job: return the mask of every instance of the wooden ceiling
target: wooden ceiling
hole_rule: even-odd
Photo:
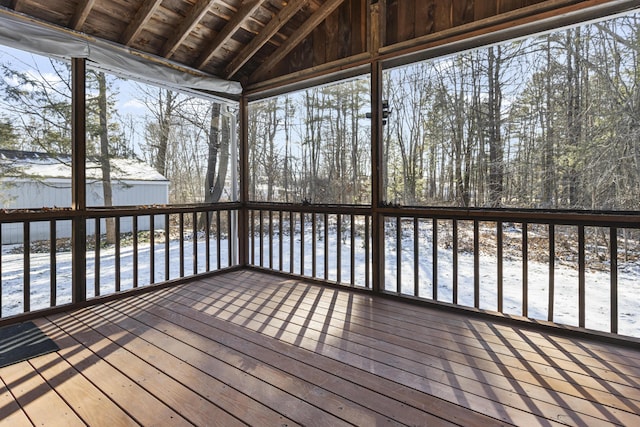
[[[341,4],[342,0],[11,0],[1,0],[0,5],[46,22],[121,44],[125,46],[162,57],[227,79],[244,80],[261,71],[260,66],[268,58],[274,55],[283,57],[295,47],[294,42],[306,36]]]
[[[470,33],[490,25],[503,25],[544,13],[565,13],[568,8],[585,8],[604,3],[617,3],[615,0],[306,0],[0,0],[0,7],[42,21],[113,42],[227,79],[241,81],[245,87],[305,70],[327,68],[327,64],[335,64],[334,68],[344,68],[367,62],[373,57],[396,46],[420,49],[432,42],[459,34],[450,32],[458,28]]]

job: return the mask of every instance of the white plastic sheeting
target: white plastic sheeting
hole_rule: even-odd
[[[234,98],[243,91],[240,83],[219,78],[174,62],[76,32],[17,15],[13,12],[0,8],[0,44],[42,55],[66,58],[86,58],[89,66],[93,65],[99,68],[121,76],[169,87],[177,90],[191,92],[209,92]]]

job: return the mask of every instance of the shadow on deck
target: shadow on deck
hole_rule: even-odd
[[[573,339],[503,323],[421,307],[351,291],[324,287],[251,270],[243,270],[35,320],[42,330],[60,346],[59,351],[0,369],[0,421],[9,425],[53,424],[74,425],[244,425],[455,425],[640,425],[640,351],[582,339]]]

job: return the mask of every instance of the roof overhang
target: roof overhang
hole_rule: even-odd
[[[99,68],[119,76],[136,80],[202,96],[209,96],[238,99],[242,91],[241,83],[223,79],[151,54],[140,51],[35,19],[4,8],[0,8],[0,44],[42,55],[68,59],[73,58],[86,58],[89,66]]]

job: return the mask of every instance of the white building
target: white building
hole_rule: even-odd
[[[10,150],[0,150],[0,209],[33,209],[71,206],[71,156],[52,156],[45,153]],[[168,203],[169,181],[150,166],[137,159],[114,158],[110,160],[112,189],[114,206],[152,205],[163,205]],[[104,206],[102,176],[99,160],[90,157],[87,161],[87,179],[86,194],[88,207]],[[23,223],[2,223],[2,244],[22,243]],[[49,239],[49,223],[32,223],[30,232],[32,240]],[[57,225],[57,237],[71,237],[71,221],[59,221]],[[121,232],[130,232],[132,228],[132,218],[122,218],[121,223]],[[139,217],[138,230],[149,230],[149,217]],[[87,224],[87,234],[92,235],[96,226],[90,220]],[[159,228],[164,226],[163,217],[157,217],[155,226]],[[101,225],[101,232],[105,231],[104,220]]]

